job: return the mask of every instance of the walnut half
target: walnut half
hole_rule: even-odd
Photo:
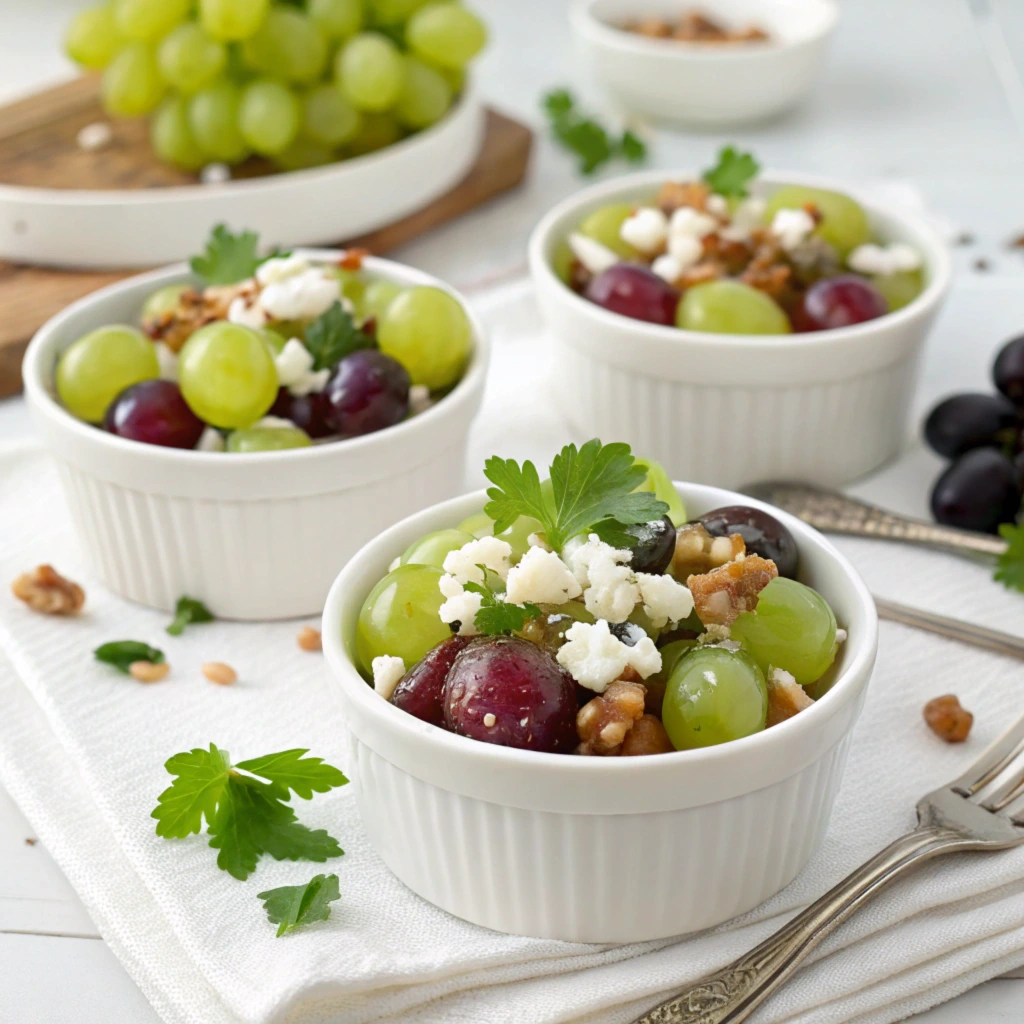
[[[707,626],[713,624],[730,626],[741,612],[754,610],[757,605],[757,595],[773,579],[779,575],[774,562],[757,555],[749,555],[740,560],[730,562],[705,574],[690,576],[687,584],[693,596],[698,618]]]
[[[638,682],[619,680],[610,684],[604,692],[587,702],[577,713],[577,732],[581,742],[576,752],[583,755],[605,756],[618,754],[629,732],[635,723],[644,715],[646,688]]]
[[[42,613],[54,615],[73,615],[78,613],[84,605],[85,593],[81,587],[60,575],[52,566],[44,563],[31,572],[25,573],[16,578],[12,584],[12,593],[34,610]]]

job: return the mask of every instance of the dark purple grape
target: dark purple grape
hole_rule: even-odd
[[[799,553],[795,539],[787,527],[767,512],[749,506],[726,506],[702,515],[698,520],[712,536],[718,537],[737,533],[742,536],[748,553],[756,554],[775,563],[780,575],[792,579],[796,579],[799,566]]]
[[[549,653],[529,641],[516,637],[497,636],[475,640],[457,656],[445,683],[443,699],[446,724],[452,731],[484,742],[536,751],[570,753],[577,743],[575,721],[578,708],[574,680]]]
[[[675,550],[676,530],[670,518],[666,516],[661,519],[646,523],[623,526],[624,532],[638,539],[637,544],[632,549],[630,564],[634,571],[653,574],[663,573],[671,561]]]
[[[1024,336],[1020,336],[1006,343],[996,357],[993,367],[993,379],[998,390],[1009,399],[1020,406],[1024,405]]]
[[[666,325],[674,325],[680,292],[646,267],[622,262],[609,268],[590,281],[585,292],[586,298],[598,305],[613,312],[635,319]]]
[[[947,458],[954,458],[971,449],[988,446],[1000,447],[1014,439],[1019,416],[1012,403],[1001,395],[978,393],[965,393],[951,396],[934,407],[924,423],[924,437],[929,446],[938,454]]]
[[[195,415],[186,403],[177,384],[169,380],[152,379],[135,384],[122,391],[107,409],[103,426],[108,432],[127,439],[156,445],[179,448],[194,448],[205,428],[204,422]]]
[[[312,438],[319,438],[332,435],[334,431],[327,422],[326,415],[328,403],[325,393],[313,393],[303,396],[293,396],[286,387],[281,387],[278,396],[268,414],[290,420]]]
[[[391,699],[393,704],[410,714],[431,724],[445,728],[442,694],[445,681],[456,657],[469,644],[469,638],[455,635],[443,641],[431,650],[401,678]]]
[[[798,331],[810,331],[841,328],[868,321],[888,313],[888,304],[880,292],[867,280],[857,275],[844,274],[819,280],[809,288],[792,316],[794,325]]]
[[[408,415],[410,379],[404,367],[397,361],[375,349],[364,349],[352,353],[341,360],[335,369],[324,391],[327,403],[325,419],[335,433],[345,436],[361,435],[379,430],[400,422]]]
[[[1021,497],[1017,469],[1009,458],[993,448],[975,448],[963,454],[946,469],[936,482],[931,498],[932,513],[938,522],[960,528],[984,532],[995,532],[999,524],[1013,521],[1020,507]]]

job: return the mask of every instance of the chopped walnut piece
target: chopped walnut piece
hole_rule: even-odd
[[[51,565],[43,564],[31,572],[22,574],[13,581],[11,589],[13,594],[34,610],[45,614],[69,616],[77,614],[84,605],[85,593],[80,586],[60,575]]]
[[[701,523],[687,523],[677,529],[675,550],[670,568],[672,575],[683,584],[692,574],[701,574],[732,561],[745,553],[745,542],[740,534],[732,534],[727,537],[712,537]]]
[[[319,630],[309,626],[304,626],[298,633],[296,638],[298,645],[302,650],[310,652],[318,651],[322,650],[322,636]]]
[[[162,341],[174,352],[178,352],[195,331],[213,321],[226,319],[231,302],[238,297],[252,298],[257,294],[258,286],[252,281],[245,281],[236,284],[219,286],[211,286],[202,291],[187,289],[181,293],[174,308],[143,321],[143,331],[155,341]]]
[[[672,34],[672,27],[670,23],[663,19],[655,17],[649,17],[627,26],[627,30],[650,38],[670,38]]]
[[[655,203],[664,213],[669,214],[682,207],[687,206],[692,207],[700,211],[705,211],[710,191],[709,187],[703,182],[666,182],[659,191]]]
[[[696,265],[683,271],[679,277],[672,283],[678,288],[682,290],[701,284],[720,279],[726,275],[725,267],[720,263],[713,261],[708,261]]]
[[[768,706],[766,727],[770,727],[792,717],[814,703],[802,686],[798,684],[791,674],[776,667],[767,677],[768,692]]]
[[[778,573],[775,563],[756,555],[749,555],[741,560],[730,562],[705,574],[690,576],[687,585],[693,595],[696,611],[702,623],[709,624],[731,625],[741,612],[755,610],[757,603],[757,595]]]
[[[930,729],[939,737],[949,743],[957,743],[966,740],[973,724],[974,717],[972,713],[963,708],[955,695],[944,695],[929,701],[923,708],[923,716]]]
[[[343,269],[351,271],[357,271],[361,269],[365,258],[371,255],[368,249],[361,248],[352,248],[344,251],[343,255],[338,261],[338,266]]]
[[[634,724],[644,713],[646,689],[641,683],[619,680],[610,684],[604,692],[587,702],[578,712],[576,721],[578,737],[582,741],[575,752],[579,754],[605,756],[617,754],[627,734]]]
[[[635,756],[673,752],[674,748],[662,723],[658,718],[650,714],[645,714],[633,724],[626,736],[619,751],[619,756]]]

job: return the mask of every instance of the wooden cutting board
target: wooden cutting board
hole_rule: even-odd
[[[74,138],[82,126],[107,119],[98,103],[96,80],[85,76],[0,109],[0,182],[61,188],[158,188],[195,182],[196,177],[158,163],[149,149],[143,122],[116,122],[116,146],[90,154],[79,149]],[[463,214],[523,182],[532,145],[532,132],[525,125],[489,109],[484,142],[477,162],[460,184],[425,208],[393,224],[356,239],[338,239],[338,245],[357,245],[377,254],[384,254]],[[139,271],[85,272],[19,265],[0,260],[0,398],[21,391],[21,359],[29,339],[43,323],[75,299]],[[254,159],[241,167],[238,177],[268,173],[269,167]]]

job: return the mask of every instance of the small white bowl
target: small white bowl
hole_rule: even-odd
[[[382,699],[361,677],[351,655],[360,605],[396,555],[419,536],[454,524],[483,507],[485,493],[469,494],[416,514],[372,540],[343,569],[331,589],[322,619],[324,648],[350,732],[352,769],[360,812],[370,840],[388,867],[417,894],[458,917],[502,932],[583,942],[631,942],[707,929],[752,908],[785,887],[804,866],[824,836],[876,655],[877,617],[872,598],[848,561],[821,535],[793,517],[732,492],[696,485],[678,485],[691,517],[724,505],[747,504],[769,510],[790,528],[800,548],[802,579],[825,595],[849,636],[838,653],[834,685],[819,701],[789,721],[739,741],[708,748],[632,758],[591,758],[517,750],[462,737],[421,721]]]
[[[673,477],[732,487],[770,479],[798,479],[834,487],[866,474],[896,454],[903,441],[923,343],[949,289],[950,255],[940,236],[921,218],[882,207],[836,181],[770,172],[759,176],[752,191],[766,197],[785,184],[806,185],[850,194],[865,207],[874,237],[909,243],[923,254],[926,286],[920,295],[904,308],[871,321],[839,329],[771,336],[735,335],[690,331],[639,321],[607,311],[573,292],[556,275],[550,262],[557,246],[596,208],[612,202],[649,202],[663,181],[695,179],[693,172],[646,171],[606,182],[577,193],[550,211],[533,231],[529,248],[530,270],[542,312],[555,340],[555,366],[560,408],[584,435],[627,440],[636,452],[662,462]]]
[[[595,77],[628,111],[656,120],[723,127],[764,120],[797,104],[807,96],[821,68],[839,13],[835,0],[712,0],[696,4],[699,9],[731,26],[759,25],[771,35],[771,41],[729,44],[707,44],[648,38],[617,27],[642,17],[678,18],[684,5],[678,0],[578,0],[571,14],[578,52]]]
[[[318,614],[338,567],[382,528],[427,505],[457,493],[462,487],[468,430],[482,399],[489,353],[487,338],[469,306],[457,292],[425,273],[382,259],[368,258],[363,263],[369,274],[407,285],[430,285],[445,289],[461,302],[473,327],[474,352],[461,382],[437,404],[411,419],[370,435],[293,450],[242,454],[209,453],[161,447],[122,439],[74,418],[56,400],[53,379],[58,354],[85,332],[108,323],[136,323],[144,299],[158,287],[191,279],[187,266],[179,265],[135,277],[98,291],[72,305],[42,327],[30,343],[23,364],[26,397],[41,435],[56,461],[80,543],[100,580],[121,596],[167,611],[184,595],[203,600],[217,617],[259,621]],[[339,251],[309,250],[313,258],[338,259]]]

